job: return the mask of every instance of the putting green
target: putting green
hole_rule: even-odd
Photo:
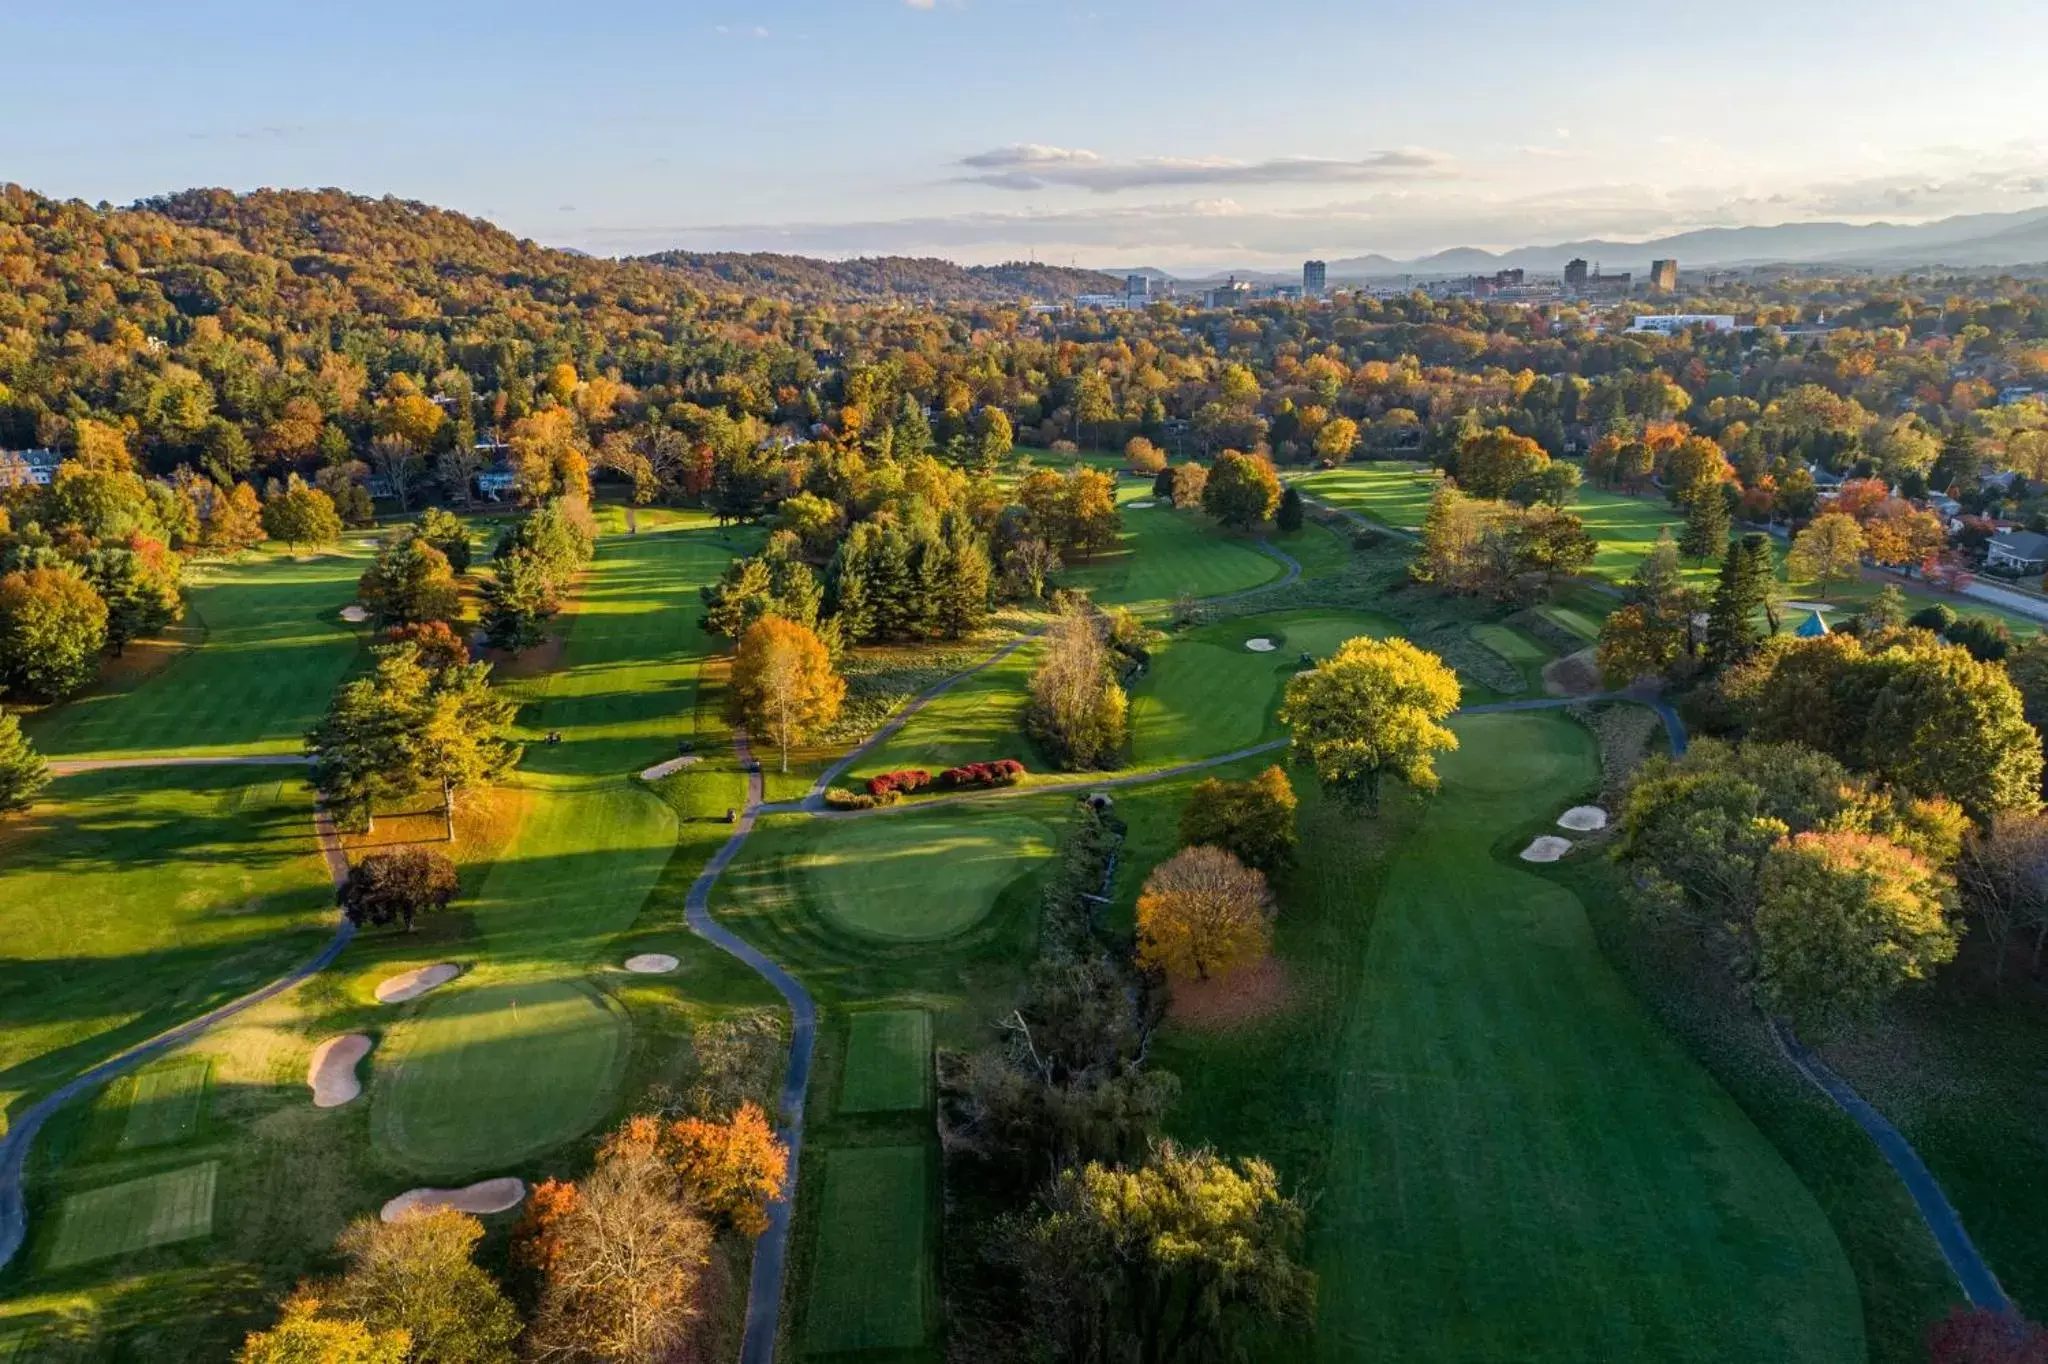
[[[580,981],[555,979],[496,983],[430,997],[422,1013],[391,1031],[380,1050],[372,1090],[372,1132],[380,1157],[420,1173],[441,1177],[496,1171],[584,1133],[602,1119],[612,1104],[628,1051],[628,1029],[621,1014],[593,988]]]
[[[1329,657],[1345,642],[1358,637],[1384,638],[1399,632],[1388,618],[1364,613],[1334,613],[1280,617],[1286,638],[1285,655],[1297,663],[1299,654],[1305,651],[1318,661]]]
[[[127,1100],[127,1115],[120,1144],[123,1148],[136,1149],[179,1141],[196,1134],[210,1069],[207,1060],[187,1058],[151,1066],[133,1076]]]
[[[1547,661],[1550,655],[1526,637],[1511,628],[1495,624],[1481,624],[1473,627],[1470,632],[1472,639],[1505,661],[1516,666]]]
[[[925,1339],[930,1276],[927,1261],[929,1155],[924,1146],[834,1149],[827,1152],[817,1257],[805,1325],[805,1340],[810,1353],[918,1347]]]
[[[851,1016],[846,1060],[841,1080],[839,1111],[843,1113],[887,1112],[920,1109],[928,1102],[931,1073],[931,1034],[929,1013],[923,1009],[859,1011]]]
[[[212,1161],[73,1195],[63,1202],[47,1267],[61,1269],[174,1242],[206,1236],[211,1233],[219,1163]]]
[[[860,936],[894,942],[930,941],[953,936],[977,925],[989,914],[1001,890],[1053,851],[1053,834],[1041,821],[1014,814],[940,809],[931,812],[829,821],[802,867],[810,901],[833,925]]]

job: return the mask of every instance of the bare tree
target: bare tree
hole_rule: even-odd
[[[2048,816],[2010,812],[1997,815],[1989,831],[1968,837],[1956,869],[1965,904],[1979,919],[1995,953],[1995,977],[2002,982],[2003,970],[2013,936],[2021,931],[2033,933],[2032,965],[2039,970],[2048,941]]]
[[[401,512],[409,512],[411,492],[424,478],[424,465],[412,443],[401,436],[379,436],[370,444],[368,461],[373,474],[385,481]]]

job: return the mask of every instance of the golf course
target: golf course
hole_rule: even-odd
[[[220,1358],[295,1278],[317,1272],[342,1225],[414,1190],[576,1175],[602,1131],[702,1074],[693,1039],[728,1020],[791,1012],[782,1131],[797,1177],[754,1257],[751,1312],[719,1328],[746,1359],[947,1358],[948,1067],[989,1042],[1042,945],[1041,902],[1085,816],[1076,795],[1111,791],[1123,835],[1097,911],[1105,933],[1128,933],[1147,871],[1174,851],[1178,811],[1201,776],[1245,777],[1287,757],[1280,708],[1288,680],[1355,640],[1400,637],[1401,617],[1330,591],[1348,552],[1324,526],[1270,541],[1223,534],[1190,512],[1129,509],[1119,549],[1066,570],[1062,583],[1135,610],[1156,633],[1128,676],[1128,749],[1115,772],[1058,772],[1023,729],[1046,617],[988,632],[981,666],[927,691],[896,727],[814,750],[768,802],[725,708],[729,646],[706,630],[699,591],[762,538],[688,511],[612,511],[551,640],[501,679],[525,753],[513,771],[455,808],[455,901],[410,932],[366,928],[325,968],[115,1071],[51,1114],[25,1160],[27,1242],[0,1279],[0,1360],[20,1364],[80,1340],[163,1361]],[[1181,1087],[1163,1134],[1271,1160],[1284,1185],[1314,1192],[1303,1252],[1317,1283],[1312,1321],[1262,1336],[1254,1357],[1431,1361],[1635,1359],[1832,1361],[1870,1357],[1861,1296],[1876,1289],[1795,1167],[1609,965],[1577,888],[1515,857],[1565,809],[1600,796],[1603,759],[1594,730],[1560,709],[1461,714],[1439,792],[1360,816],[1293,767],[1305,857],[1273,880],[1279,908],[1265,996],[1236,1013],[1166,1012],[1150,1049]],[[69,769],[32,814],[0,831],[0,896],[44,912],[0,915],[0,1096],[11,1114],[126,1049],[294,970],[329,939],[334,864],[440,829],[432,800],[323,845],[302,768],[216,764]],[[361,562],[354,548],[319,557],[268,553],[209,570],[171,657],[35,719],[34,732],[66,759],[274,759],[294,753],[334,685],[367,661],[359,633],[338,622]],[[850,790],[883,773],[998,760],[1023,761],[1021,782],[848,810],[795,799],[829,760]],[[1527,681],[1554,653],[1533,637],[1490,618],[1470,625],[1469,642]],[[360,1037],[360,1059],[331,1107],[308,1102],[308,1061],[324,1042]],[[1362,498],[1398,522],[1413,476],[1341,471],[1317,495]],[[1614,555],[1634,554],[1661,520],[1616,515]],[[1226,610],[1171,627],[1173,603],[1192,595]],[[500,1258],[521,1213],[482,1214]]]

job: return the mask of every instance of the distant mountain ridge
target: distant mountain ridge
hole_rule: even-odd
[[[1017,261],[989,266],[963,266],[938,258],[888,256],[833,260],[770,253],[694,252],[675,250],[633,258],[641,262],[682,271],[698,278],[707,289],[720,285],[750,293],[819,298],[953,302],[1064,301],[1080,293],[1122,292],[1124,280],[1096,271]]]
[[[1958,215],[1923,224],[1818,222],[1699,229],[1640,242],[1591,239],[1494,251],[1460,246],[1404,261],[1376,253],[1327,260],[1331,281],[1378,279],[1400,276],[1436,277],[1516,268],[1554,274],[1575,257],[1599,264],[1603,270],[1645,272],[1652,259],[1676,258],[1684,269],[1826,264],[1868,268],[1949,267],[1967,269],[2048,265],[2048,205],[2014,212]],[[1240,279],[1281,280],[1294,278],[1292,271],[1237,270]],[[1220,278],[1220,270],[1198,278]]]

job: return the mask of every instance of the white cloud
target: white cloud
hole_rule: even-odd
[[[1375,151],[1356,159],[1285,156],[1250,162],[1224,158],[1147,158],[1115,163],[1090,150],[1020,143],[961,158],[957,165],[970,172],[956,179],[1013,191],[1038,191],[1050,188],[1076,188],[1103,195],[1144,188],[1200,186],[1369,183],[1414,178],[1445,178],[1455,173],[1449,158],[1433,151],[1410,148]]]

